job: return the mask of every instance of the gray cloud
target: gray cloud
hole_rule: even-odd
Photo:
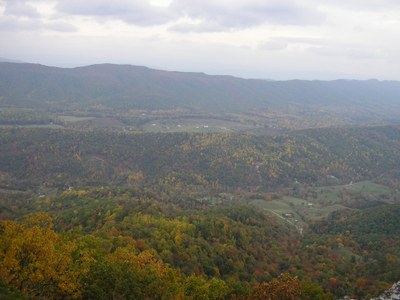
[[[38,18],[41,16],[40,15],[36,8],[29,3],[26,3],[26,1],[20,0],[6,0],[4,1],[5,5],[5,15],[15,16],[20,17]]]
[[[0,20],[0,30],[5,31],[19,31],[17,30],[33,31],[38,30],[42,28],[42,23],[38,20],[26,19],[28,20],[19,20],[16,18],[3,18],[1,19]]]
[[[127,13],[132,10],[134,5],[130,4],[126,1],[108,1],[104,0],[94,1],[89,0],[85,1],[77,0],[73,0],[69,1],[58,1],[56,8],[59,11],[67,14],[78,15],[101,16],[112,16],[123,15]]]
[[[66,22],[58,21],[44,22],[38,19],[24,19],[22,20],[18,18],[12,17],[7,17],[0,19],[0,31],[33,31],[46,30],[60,32],[72,32],[78,29],[74,26]]]
[[[201,22],[197,25],[186,24],[171,26],[169,30],[180,32],[205,32],[233,30],[257,26],[265,23],[283,25],[312,25],[319,24],[324,21],[324,15],[315,8],[317,6],[298,0],[238,0],[234,1],[222,0],[218,1],[212,0],[173,0],[169,7],[152,6],[149,1],[143,0],[56,0],[55,10],[65,15],[77,15],[94,17],[99,20],[116,19],[140,26],[148,26],[162,24],[178,20],[184,16]],[[5,15],[23,16],[31,18],[40,18],[40,14],[33,5],[36,0],[3,0],[5,4]]]
[[[112,1],[104,0],[71,0],[69,1],[58,1],[56,8],[58,11],[66,14],[77,15],[100,17],[105,17],[119,19],[132,24],[143,26],[162,24],[166,23],[177,17],[173,12],[167,8],[153,6],[147,1],[135,0],[137,1],[119,0]]]
[[[218,24],[221,29],[234,29],[251,27],[266,23],[285,25],[302,25],[319,24],[324,21],[324,17],[321,13],[311,6],[302,5],[293,0],[283,0],[279,1],[275,0],[263,1],[252,0],[244,1],[226,2],[207,0],[195,0],[190,2],[183,0],[175,0],[170,7],[181,14],[192,18],[201,20],[205,23]],[[202,28],[209,29],[204,24],[200,24],[197,30]]]
[[[135,1],[121,0],[110,1],[106,0],[75,0],[65,1],[59,0],[56,9],[60,12],[67,14],[92,16],[99,17],[109,17],[122,20],[129,23],[144,26],[159,24],[164,24],[186,16],[201,21],[200,25],[185,24],[170,27],[170,30],[181,32],[199,32],[222,31],[232,29],[248,28],[266,23],[289,25],[302,25],[319,24],[324,21],[324,16],[312,5],[304,5],[300,0],[269,0],[265,1],[257,0],[222,1],[208,0],[194,0],[190,1],[182,0],[174,0],[169,7],[161,7],[153,6],[147,1],[133,0]]]
[[[62,32],[66,32],[77,31],[76,27],[69,23],[57,20],[49,21],[45,21],[45,19],[39,12],[35,6],[35,2],[43,2],[45,1],[31,0],[30,1],[24,0],[3,0],[2,3],[4,7],[4,13],[0,21],[0,30],[5,31],[5,30],[12,31],[31,31],[46,30]]]
[[[379,11],[396,9],[400,9],[400,1],[396,0],[335,0],[332,4],[330,3],[316,2],[316,4],[321,4],[329,6],[342,7],[340,8],[360,11]]]
[[[55,8],[60,13],[67,15],[78,15],[95,17],[99,20],[105,20],[110,18],[141,26],[147,26],[163,24],[178,20],[182,17],[189,17],[200,22],[195,25],[189,23],[174,25],[169,28],[170,31],[183,32],[210,32],[234,30],[249,28],[263,24],[290,25],[301,26],[322,24],[325,20],[325,14],[319,10],[320,6],[340,7],[346,10],[367,11],[400,9],[400,0],[339,0],[326,2],[314,0],[238,0],[233,1],[223,0],[216,1],[212,0],[173,0],[169,7],[152,6],[149,0],[40,0],[56,4]],[[0,0],[5,5],[4,15],[33,18],[40,18],[40,14],[34,5],[39,0]]]

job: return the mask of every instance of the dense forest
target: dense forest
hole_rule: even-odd
[[[2,187],[27,187],[34,188],[40,186],[63,188],[76,185],[134,185],[173,184],[177,187],[186,185],[201,186],[220,191],[229,191],[239,188],[273,190],[294,185],[296,181],[307,184],[324,184],[332,175],[341,183],[345,183],[374,178],[396,167],[400,157],[400,127],[370,127],[364,128],[312,129],[289,134],[269,136],[255,135],[179,133],[170,134],[154,133],[128,133],[100,131],[82,131],[43,129],[5,128],[0,129],[0,142],[1,146],[0,165],[1,174],[0,183]]]
[[[399,200],[400,192],[399,160],[400,128],[395,126],[308,129],[273,135],[214,133],[153,133],[100,130],[69,130],[63,129],[2,127],[0,134],[0,295],[9,298],[122,299],[334,299],[341,296],[368,297],[378,294],[400,278]]]

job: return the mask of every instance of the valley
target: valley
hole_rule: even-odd
[[[259,295],[276,293],[276,286],[294,293],[293,299],[337,299],[349,294],[360,299],[377,296],[400,279],[400,222],[400,171],[399,83],[381,81],[297,81],[279,82],[241,79],[227,76],[210,76],[200,73],[167,72],[132,66],[99,65],[70,69],[53,68],[39,65],[0,63],[0,296],[18,299],[125,299],[129,297],[140,299],[260,299]]]

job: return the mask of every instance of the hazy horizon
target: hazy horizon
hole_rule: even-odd
[[[4,41],[0,53],[0,57],[33,63],[62,67],[72,67],[103,63],[141,65],[157,69],[190,72],[202,72],[212,75],[229,75],[245,78],[280,80],[301,79],[312,80],[357,79],[400,80],[400,42],[396,38],[400,33],[400,2],[393,0],[373,0],[365,1],[355,0],[322,2],[314,0],[275,0],[261,1],[257,0],[213,1],[152,0],[134,1],[120,0],[116,1],[98,0],[79,1],[75,0],[0,0],[0,38]]]
[[[297,80],[312,81],[336,81],[340,80],[349,81],[400,81],[400,80],[381,79],[375,78],[368,78],[362,79],[341,77],[330,79],[312,78],[314,79],[300,78],[277,79],[271,78],[265,78],[247,77],[230,74],[216,73],[212,73],[204,72],[200,70],[187,70],[167,69],[163,69],[156,66],[138,65],[126,63],[119,63],[101,62],[90,64],[83,64],[57,65],[45,64],[38,62],[34,62],[22,61],[1,57],[0,58],[0,62],[16,63],[29,64],[37,64],[42,65],[48,67],[52,67],[64,69],[71,69],[84,67],[88,67],[96,65],[110,65],[121,66],[125,65],[135,67],[143,67],[148,68],[153,70],[170,72],[193,73],[201,73],[210,76],[226,76],[233,77],[241,79],[273,81],[293,81]]]

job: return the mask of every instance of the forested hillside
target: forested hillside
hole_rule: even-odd
[[[123,133],[42,129],[6,128],[0,129],[1,152],[0,156],[1,186],[10,187],[26,186],[32,188],[40,186],[55,187],[65,187],[77,185],[99,185],[106,184],[129,185],[149,185],[157,183],[206,186],[218,190],[233,190],[237,188],[251,188],[276,190],[285,186],[292,186],[297,182],[309,184],[324,184],[330,176],[334,176],[342,183],[373,178],[391,169],[395,169],[400,158],[400,129],[396,127],[372,127],[366,128],[332,129],[317,129],[289,134],[272,136],[221,134],[177,133],[173,134]]]
[[[346,123],[392,120],[400,115],[400,83],[392,81],[362,81],[340,80],[327,82],[321,81],[303,81],[299,80],[285,81],[250,80],[224,76],[212,76],[200,73],[169,72],[134,66],[106,64],[67,69],[31,64],[0,63],[0,106],[35,109],[55,112],[66,111],[77,113],[79,111],[94,113],[115,112],[123,113],[130,109],[165,110],[185,109],[192,112],[209,114],[234,113],[246,114],[255,112],[268,115],[273,113],[291,118],[317,120],[321,123],[320,116]]]
[[[265,299],[266,295],[276,295],[285,299],[329,299],[346,295],[365,297],[377,295],[400,278],[399,237],[398,220],[400,192],[399,166],[400,128],[395,126],[312,129],[277,135],[260,135],[217,133],[135,133],[100,130],[77,130],[5,127],[0,130],[0,295],[4,297],[110,299],[144,298],[211,299]]]
[[[159,199],[157,195],[136,189],[108,187],[68,190],[58,194],[42,197],[14,195],[12,201],[4,202],[4,191],[2,197],[3,207],[13,212],[14,216],[26,216],[22,222],[2,221],[1,245],[9,245],[0,249],[2,264],[1,280],[10,288],[17,289],[32,297],[109,299],[112,295],[123,299],[133,295],[144,298],[227,299],[235,297],[246,299],[264,299],[256,297],[259,293],[269,295],[274,292],[274,285],[281,286],[281,291],[294,294],[296,299],[330,299],[331,295],[342,296],[348,294],[363,296],[377,295],[398,278],[400,262],[397,252],[400,243],[398,234],[388,232],[380,226],[372,232],[373,241],[353,225],[351,232],[340,223],[353,224],[368,222],[397,224],[397,213],[387,215],[369,210],[358,213],[352,212],[346,221],[343,216],[314,225],[302,236],[270,215],[243,204],[228,204],[216,206],[201,202],[187,209],[174,199]],[[388,205],[385,209],[390,210],[399,206]],[[325,224],[338,229],[328,231]],[[292,276],[279,277],[286,272]],[[30,215],[36,212],[40,215]]]

